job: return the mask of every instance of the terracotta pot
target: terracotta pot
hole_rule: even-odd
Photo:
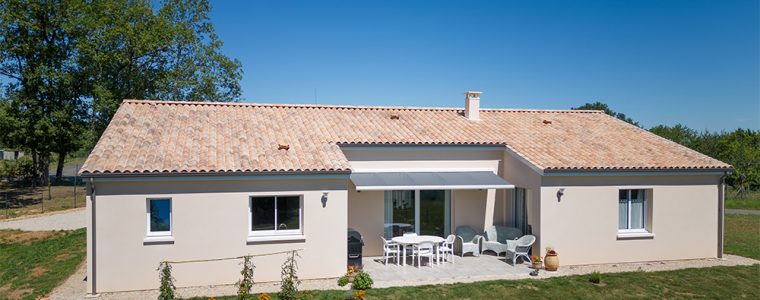
[[[559,267],[559,260],[557,254],[553,255],[547,254],[544,259],[544,265],[546,270],[549,271],[556,271]]]
[[[532,264],[532,268],[535,269],[541,269],[542,265],[542,262],[533,262]]]

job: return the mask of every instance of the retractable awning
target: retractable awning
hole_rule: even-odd
[[[392,172],[352,173],[350,177],[356,187],[357,191],[368,190],[392,190],[415,189],[425,190],[440,189],[447,189],[451,190],[460,189],[512,189],[514,186],[492,172],[484,171],[473,171],[469,172]]]

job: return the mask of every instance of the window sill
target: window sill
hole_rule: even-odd
[[[247,243],[257,243],[280,242],[303,241],[305,241],[305,235],[301,234],[291,234],[287,235],[271,235],[249,236],[247,238]]]
[[[175,240],[173,236],[148,236],[144,238],[143,243],[146,244],[173,244]]]
[[[653,239],[655,235],[652,233],[644,231],[639,231],[641,232],[618,232],[617,237],[618,240],[635,239]]]

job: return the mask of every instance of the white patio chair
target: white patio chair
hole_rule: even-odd
[[[383,241],[383,248],[384,252],[383,255],[384,263],[386,266],[388,262],[388,258],[395,257],[396,263],[398,266],[400,263],[400,258],[401,252],[398,244],[388,240],[381,236],[381,237]]]
[[[460,226],[455,229],[456,235],[456,240],[460,250],[460,254],[462,257],[467,253],[471,253],[474,255],[479,256],[481,252],[482,236],[478,235],[470,226]]]
[[[437,254],[439,265],[442,261],[448,261],[453,263],[454,255],[454,243],[457,236],[450,234],[437,248]],[[448,254],[448,259],[447,257]]]
[[[434,256],[435,258],[434,244],[433,242],[425,241],[413,246],[415,252],[415,256],[417,260],[417,267],[419,268],[421,264],[421,257],[428,257],[428,264],[432,267],[435,261]]]
[[[536,237],[532,235],[525,235],[514,241],[507,241],[507,256],[511,253],[513,257],[512,259],[513,265],[516,265],[516,259],[520,257],[524,257],[528,261],[530,261],[530,257],[529,252],[536,239]]]
[[[502,252],[506,254],[508,246],[508,241],[512,240],[516,240],[523,235],[521,230],[517,228],[496,225],[494,226],[490,226],[486,229],[481,254],[486,251],[493,251],[499,257]]]

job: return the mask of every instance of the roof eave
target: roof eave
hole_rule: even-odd
[[[544,176],[644,176],[689,175],[730,175],[733,171],[733,167],[727,167],[695,168],[652,168],[630,169],[616,169],[612,168],[604,169],[553,169],[543,169]]]

